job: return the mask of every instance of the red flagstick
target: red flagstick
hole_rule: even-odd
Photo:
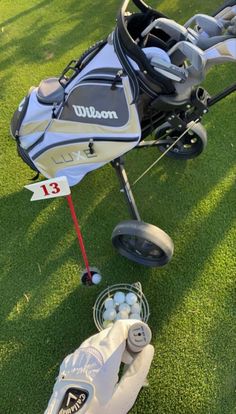
[[[75,212],[74,205],[72,199],[71,194],[70,194],[66,196],[69,206],[71,214],[74,224],[78,239],[82,254],[83,258],[86,268],[88,274],[88,278],[90,282],[92,282],[92,278],[91,274],[87,257],[84,244],[77,217]]]

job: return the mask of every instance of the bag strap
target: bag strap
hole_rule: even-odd
[[[138,82],[136,74],[132,66],[124,52],[120,42],[118,28],[116,28],[114,32],[113,41],[114,49],[122,67],[126,72],[128,76],[130,81],[133,98],[133,102],[131,103],[135,103],[138,101],[139,95],[139,82]]]
[[[129,15],[127,15],[127,8],[130,0],[126,0],[120,10],[117,20],[117,26],[115,32],[116,33],[115,40],[118,44],[119,41],[119,46],[125,55],[128,61],[127,55],[128,56],[135,61],[140,69],[140,71],[144,73],[147,79],[147,83],[151,82],[159,86],[163,93],[167,94],[175,92],[175,89],[172,82],[164,76],[154,70],[141,48],[132,38],[127,28],[128,18],[129,20]],[[143,14],[145,18],[152,19],[163,17],[164,15],[148,7]]]

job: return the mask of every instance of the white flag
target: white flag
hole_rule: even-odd
[[[54,178],[42,181],[32,184],[24,186],[27,189],[33,192],[33,197],[32,195],[31,201],[35,201],[45,199],[53,198],[68,195],[71,193],[69,185],[67,179],[68,178],[64,176],[62,177]]]

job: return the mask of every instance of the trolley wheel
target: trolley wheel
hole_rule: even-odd
[[[194,158],[201,154],[205,148],[207,144],[207,134],[205,129],[201,123],[197,123],[182,137],[166,154],[166,156],[171,158],[185,160]],[[183,132],[184,131],[173,130],[170,126],[164,125],[156,129],[155,134],[156,138],[160,139],[164,136],[172,141],[170,144],[166,145],[159,146],[160,152],[165,152],[171,144],[178,139]]]
[[[127,220],[129,221],[124,221],[118,224],[113,231],[112,236],[112,243],[121,255],[137,263],[150,267],[161,267],[168,263],[172,258],[174,247],[172,240],[166,233],[156,226],[141,221],[133,220]]]

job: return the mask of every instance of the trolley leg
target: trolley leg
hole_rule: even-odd
[[[132,218],[138,221],[142,221],[138,211],[130,185],[128,179],[125,169],[123,159],[119,157],[119,158],[115,159],[111,164],[115,169],[118,177],[127,202]]]

